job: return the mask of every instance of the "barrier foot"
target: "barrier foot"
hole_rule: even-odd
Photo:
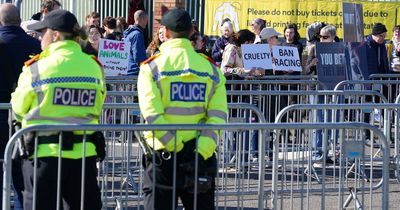
[[[347,209],[347,208],[351,202],[353,200],[354,200],[356,209],[358,210],[362,210],[363,208],[363,207],[356,194],[356,190],[353,188],[349,188],[350,195],[348,197],[343,205],[343,210]]]
[[[316,179],[316,180],[320,185],[321,181],[318,174],[317,173],[313,165],[309,166],[311,167],[307,166],[307,167],[304,171],[303,173],[307,176],[311,177],[312,178]],[[309,174],[310,169],[311,171]]]

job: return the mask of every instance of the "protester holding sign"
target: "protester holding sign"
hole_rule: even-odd
[[[299,50],[298,51],[300,57],[300,60],[302,60],[302,55],[304,48],[303,44],[299,41],[300,39],[301,38],[297,28],[297,25],[293,23],[288,23],[290,24],[287,24],[284,30],[285,42],[282,43],[282,46],[290,46],[295,47]]]
[[[274,28],[264,28],[261,32],[260,34],[261,42],[269,45],[269,47],[271,50],[272,52],[272,47],[275,46],[279,45],[278,36],[281,35],[281,34],[277,32]],[[266,69],[266,70],[265,74],[269,75],[273,74],[273,73],[272,69]],[[272,62],[274,62],[274,58],[272,56]]]
[[[318,62],[318,58],[316,56],[315,49],[315,45],[316,44],[312,45],[309,51],[307,60],[304,71],[304,74],[311,75],[315,75],[317,74],[317,70],[316,66]],[[327,25],[321,29],[319,34],[320,42],[335,42],[336,33],[336,29],[334,26],[330,25]]]
[[[244,69],[243,62],[242,51],[240,46],[243,44],[250,44],[254,42],[255,34],[250,31],[246,29],[244,29],[233,35],[234,44],[228,44],[225,48],[222,58],[221,67],[222,72],[223,72],[227,79],[240,79],[247,75],[252,75],[261,76],[263,73],[263,71],[252,69]]]

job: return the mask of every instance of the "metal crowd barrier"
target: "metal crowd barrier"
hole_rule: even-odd
[[[334,90],[370,90],[379,92],[383,94],[387,98],[389,102],[393,103],[400,92],[399,93],[400,84],[400,80],[346,80],[340,82],[335,86]]]
[[[11,153],[16,140],[27,132],[35,131],[39,132],[52,131],[72,131],[76,130],[85,131],[124,132],[134,132],[161,130],[205,130],[216,130],[228,132],[245,132],[258,130],[260,147],[259,154],[260,159],[257,166],[251,166],[254,170],[240,170],[243,166],[233,170],[224,167],[223,163],[219,162],[218,167],[218,174],[216,180],[216,193],[215,202],[217,207],[224,208],[255,208],[262,209],[266,207],[266,196],[270,195],[270,202],[273,209],[288,209],[287,204],[295,205],[295,209],[309,209],[320,201],[321,210],[334,206],[341,207],[350,201],[341,200],[341,197],[351,195],[355,198],[359,196],[371,198],[371,202],[367,199],[356,200],[363,208],[377,208],[386,210],[390,206],[388,202],[389,190],[388,186],[389,160],[388,145],[382,132],[373,126],[363,123],[276,124],[252,123],[239,123],[237,124],[205,125],[145,125],[141,124],[133,125],[40,125],[25,128],[14,134],[7,145],[4,166],[3,210],[10,210],[10,204],[11,160]],[[297,170],[289,170],[295,168],[299,170],[305,167],[304,162],[310,162],[309,156],[301,156],[301,160],[292,159],[293,164],[280,166],[279,157],[290,155],[289,151],[274,150],[273,168],[266,168],[264,144],[264,134],[273,130],[278,138],[281,131],[291,129],[337,129],[341,132],[345,130],[355,130],[360,132],[364,129],[371,130],[380,140],[382,157],[379,164],[374,162],[374,158],[368,160],[373,162],[367,165],[364,156],[370,153],[363,153],[362,159],[359,155],[357,148],[346,146],[359,143],[349,135],[340,144],[345,144],[340,148],[347,148],[340,162],[353,158],[355,162],[360,161],[374,175],[368,176],[371,184],[367,185],[365,179],[361,179],[360,176],[347,177],[341,172],[338,181],[328,172],[332,169],[325,166],[320,170],[325,170],[325,175],[322,179],[322,184],[313,182],[297,172]],[[105,207],[116,207],[116,209],[124,209],[130,207],[138,207],[143,205],[143,193],[138,187],[138,192],[134,192],[129,185],[122,186],[118,184],[112,185],[112,182],[120,182],[109,177],[99,176],[99,182],[103,185],[109,187],[109,191],[102,196]],[[137,160],[125,160],[128,164],[124,167],[123,176],[129,173],[133,166],[139,166],[137,180],[140,188],[142,179],[141,157]],[[114,191],[114,199],[119,200],[119,204],[112,205],[105,200]],[[298,154],[311,152],[310,146],[299,149]],[[327,196],[333,196],[341,202],[331,203]],[[310,205],[298,205],[297,201],[301,203],[306,199]],[[217,157],[221,158],[221,147],[217,151]],[[225,141],[223,134],[218,141]],[[275,141],[275,148],[279,148],[278,141]],[[337,185],[330,184],[331,180]],[[294,153],[292,157],[298,157]],[[354,171],[358,173],[358,167]]]
[[[315,110],[319,110],[324,111],[325,117],[313,122],[315,123],[336,122],[365,122],[364,115],[367,110],[374,110],[376,109],[381,110],[383,126],[377,125],[373,120],[369,123],[382,131],[386,137],[386,142],[394,144],[394,148],[391,152],[391,160],[393,164],[396,178],[400,181],[399,174],[399,158],[400,154],[398,149],[400,144],[398,137],[399,124],[397,119],[394,127],[395,131],[394,139],[391,135],[391,117],[392,113],[398,117],[397,113],[400,107],[400,104],[372,104],[344,104],[328,105],[324,104],[318,105],[292,105],[285,108],[278,114],[275,122],[280,123],[282,118],[286,115],[292,115],[291,112],[297,112],[300,110],[306,110],[315,113]],[[347,134],[334,132],[328,129],[323,131],[321,137],[324,142],[323,145],[327,144],[326,148],[331,148],[331,152],[334,159],[337,152],[335,154],[337,142],[341,141],[344,135],[351,135],[358,139],[366,139],[366,134],[362,133],[357,133]],[[294,134],[297,137],[296,142],[307,142],[315,140],[315,136],[310,133],[304,135],[298,132]],[[375,139],[373,138],[374,134],[370,134],[371,138],[369,140],[368,145],[371,149],[371,153],[375,148],[374,157],[379,157],[379,143],[377,144]],[[285,146],[288,141],[284,135],[283,138],[279,140],[281,145]],[[320,178],[317,173],[312,174],[318,179]],[[366,112],[370,114],[370,111]],[[324,151],[328,151],[325,148]]]

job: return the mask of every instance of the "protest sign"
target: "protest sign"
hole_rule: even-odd
[[[317,66],[317,70],[318,80],[327,86],[328,89],[333,90],[336,84],[346,79],[345,64],[345,48],[344,43],[338,42],[326,43],[316,42],[316,57],[318,60]]]
[[[254,68],[272,69],[272,61],[271,52],[268,44],[243,44],[242,46],[241,44],[242,55],[244,67],[247,70]]]
[[[362,4],[356,4],[343,2],[342,6],[343,16],[343,41],[346,42],[362,42],[364,39],[364,30],[363,13],[363,9]]]
[[[101,39],[100,42],[98,57],[99,61],[102,63],[105,73],[105,75],[109,76],[126,75],[128,71],[129,54],[129,50],[130,44],[127,42],[112,40],[105,39]]]
[[[366,47],[367,43],[365,42],[347,42],[349,43],[345,43],[346,49],[345,54],[346,52],[346,63],[347,73],[348,77],[345,79],[352,80],[367,80],[369,77],[368,66],[366,51],[367,51]]]
[[[286,71],[290,70],[295,71],[302,71],[301,62],[299,56],[298,50],[296,47],[282,46],[274,46],[272,47],[273,57],[275,58],[273,62],[273,69],[276,70]]]

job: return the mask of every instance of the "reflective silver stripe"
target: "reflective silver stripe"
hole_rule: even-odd
[[[158,77],[159,77],[159,70],[157,65],[154,61],[150,61],[152,62],[149,62],[149,66],[151,70],[153,77],[153,78],[157,78],[156,80],[157,86],[160,92],[161,98],[163,94],[162,91],[160,81]]]
[[[37,86],[33,88],[37,96],[38,103],[36,107],[32,110],[31,114],[27,114],[25,117],[26,120],[35,119],[39,119],[40,115],[40,105],[43,101],[44,99],[44,95],[41,86]],[[40,79],[39,69],[38,62],[34,62],[30,67],[31,74],[32,78],[32,83],[39,81]]]
[[[218,136],[215,131],[209,130],[204,130],[201,132],[201,136],[209,137],[209,138],[213,139],[216,144],[218,143]]]
[[[83,117],[63,117],[59,118],[55,117],[48,117],[40,116],[39,111],[39,109],[35,109],[32,113],[26,115],[25,119],[28,120],[46,120],[64,123],[79,124],[85,124],[90,122],[99,117],[93,116],[95,115],[90,115]]]
[[[32,83],[40,80],[40,76],[39,71],[38,62],[34,62],[30,67],[32,78]],[[38,86],[34,88],[35,93],[36,92],[38,99],[38,105],[41,104],[44,99],[44,95],[41,87],[39,86]]]
[[[153,115],[155,116],[150,116],[146,118],[146,121],[151,124],[152,123],[157,120],[160,116],[161,115]]]
[[[165,114],[182,115],[189,115],[204,114],[205,112],[205,108],[203,107],[192,107],[188,108],[184,107],[169,107],[165,108]]]
[[[225,122],[227,118],[227,113],[224,112],[219,110],[208,110],[207,112],[207,116],[210,117],[217,117],[223,119]]]
[[[160,140],[165,146],[168,142],[169,144],[169,141],[173,139],[175,135],[170,131],[168,131],[165,135],[160,138]]]
[[[208,98],[208,100],[209,102],[215,93],[216,88],[217,84],[214,79],[213,81],[212,79],[212,85]],[[217,68],[212,64],[211,64],[213,71],[213,77],[217,78],[219,77]]]

